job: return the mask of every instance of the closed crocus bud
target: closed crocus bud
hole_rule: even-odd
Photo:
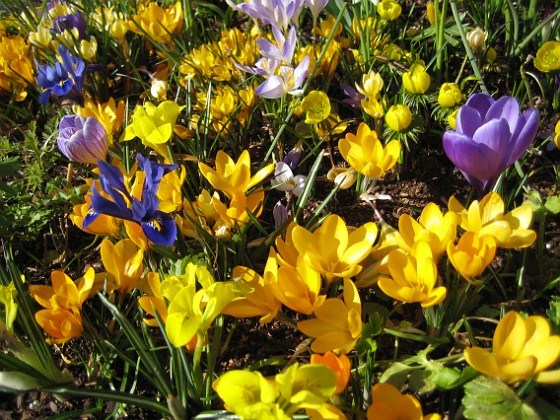
[[[487,37],[487,33],[479,27],[477,27],[470,31],[467,35],[467,39],[472,50],[476,54],[481,53],[485,48],[485,42]]]
[[[381,18],[390,21],[397,19],[401,14],[402,8],[397,1],[391,0],[382,0],[377,6],[377,12]]]
[[[57,140],[58,149],[71,161],[87,164],[96,164],[98,159],[105,160],[108,149],[108,136],[102,124],[96,119],[92,117],[87,118],[76,115],[69,115],[63,117],[59,125],[59,134]]]
[[[450,108],[455,106],[462,102],[463,98],[463,95],[459,87],[456,83],[445,83],[441,86],[438,97],[438,102],[442,107],[446,108]]]
[[[414,64],[410,69],[410,70],[402,75],[402,79],[405,89],[409,92],[413,94],[422,94],[426,92],[429,88],[431,81],[430,75],[425,71],[425,67],[420,64]]]
[[[393,130],[399,132],[405,131],[410,125],[412,121],[412,114],[408,106],[402,104],[398,104],[390,107],[385,116],[385,121],[388,126]]]
[[[327,176],[328,179],[333,182],[342,190],[348,189],[354,185],[357,179],[357,172],[351,168],[345,167],[333,167],[328,171]]]

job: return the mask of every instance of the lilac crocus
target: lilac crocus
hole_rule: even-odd
[[[288,164],[281,161],[276,164],[275,169],[275,177],[272,181],[272,185],[279,190],[282,191],[288,192],[296,196],[299,196],[305,187],[307,180],[307,176],[303,175],[294,175],[292,170]]]
[[[361,101],[366,97],[360,93],[352,87],[344,83],[340,84],[344,94],[347,96],[342,102],[347,104],[354,108],[361,106]]]
[[[258,20],[264,25],[271,25],[280,29],[286,29],[290,23],[297,24],[298,19],[304,4],[304,0],[246,0],[236,5],[232,0],[226,0],[226,3],[235,10],[240,12],[245,13],[254,19]]]
[[[37,68],[37,82],[41,87],[45,89],[41,94],[39,100],[39,104],[45,104],[48,100],[51,94],[58,96],[66,96],[72,91],[79,95],[81,95],[85,74],[86,67],[84,62],[77,57],[72,56],[66,46],[60,45],[58,49],[59,55],[62,61],[57,61],[54,66],[42,65],[36,62]]]
[[[461,171],[468,181],[478,192],[481,197],[492,188],[501,174],[524,154],[536,136],[539,122],[538,112],[532,108],[525,111],[521,114],[519,104],[515,98],[510,96],[505,96],[497,100],[484,93],[476,93],[471,95],[465,104],[460,108],[456,118],[456,129],[445,132],[443,136],[443,148],[448,157]]]
[[[109,145],[108,136],[104,127],[98,120],[92,117],[87,118],[76,115],[67,115],[62,118],[59,124],[59,134],[57,140],[58,149],[71,161],[87,164],[96,164],[99,159],[105,160]]]
[[[264,82],[255,89],[255,94],[261,97],[269,99],[277,99],[283,97],[287,94],[298,96],[302,94],[303,92],[302,86],[306,78],[309,65],[309,56],[306,56],[295,69],[288,66],[280,66],[280,75],[272,75]]]
[[[177,232],[177,226],[170,214],[158,210],[159,200],[156,195],[162,177],[171,170],[176,169],[178,165],[162,165],[144,158],[139,154],[137,158],[139,168],[145,171],[145,177],[142,191],[141,200],[131,196],[124,183],[124,177],[118,167],[102,161],[98,161],[100,176],[99,181],[104,192],[110,196],[112,200],[106,199],[93,183],[92,188],[91,207],[83,223],[83,229],[90,224],[101,214],[107,215],[134,222],[140,225],[147,238],[156,245],[167,246],[173,245]]]
[[[275,39],[275,44],[265,39],[258,39],[256,42],[262,56],[274,60],[282,61],[287,65],[291,65],[296,45],[297,36],[295,27],[293,25],[288,32],[288,36],[286,38],[281,30],[275,27],[272,27],[272,32]]]

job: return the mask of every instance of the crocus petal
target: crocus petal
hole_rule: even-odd
[[[500,366],[500,376],[505,382],[509,383],[513,383],[518,381],[527,379],[532,376],[535,372],[536,367],[537,363],[537,359],[533,356],[529,356],[524,358],[515,360],[510,363]]]
[[[280,98],[284,96],[286,92],[284,90],[284,81],[279,75],[273,75],[255,89],[255,94],[264,98],[269,99],[275,99]]]
[[[528,148],[533,141],[538,130],[539,118],[538,112],[534,109],[527,109],[519,119],[512,136],[513,146],[513,150],[510,158],[508,162],[508,166],[512,164],[519,159]]]
[[[479,347],[468,347],[464,349],[463,355],[468,364],[480,372],[487,376],[492,377],[500,377],[500,371],[497,360],[495,355]]]
[[[482,125],[482,117],[477,109],[465,105],[459,109],[456,118],[456,131],[464,134],[469,137],[473,138],[476,129]]]

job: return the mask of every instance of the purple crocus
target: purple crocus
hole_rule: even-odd
[[[456,129],[445,132],[443,136],[443,148],[448,157],[461,171],[468,181],[478,192],[482,196],[492,188],[501,174],[524,154],[536,136],[539,120],[538,112],[534,109],[529,109],[520,114],[519,104],[515,98],[510,96],[505,96],[497,100],[484,93],[476,93],[471,95],[465,104],[460,108],[456,118]]]
[[[45,89],[41,94],[39,100],[39,104],[45,104],[48,100],[51,94],[58,96],[66,96],[72,91],[81,96],[86,67],[84,62],[80,59],[71,55],[67,47],[61,44],[58,49],[59,55],[62,61],[57,61],[54,66],[42,65],[36,62],[37,68],[37,82],[41,87]]]
[[[255,89],[255,94],[266,99],[277,99],[283,97],[287,94],[298,96],[303,94],[302,86],[306,78],[310,60],[309,56],[305,56],[298,66],[295,69],[289,66],[280,66],[280,75],[272,75]]]
[[[286,38],[280,29],[272,26],[272,32],[275,39],[275,44],[265,39],[259,39],[256,41],[262,56],[272,60],[282,61],[287,65],[291,65],[296,45],[297,36],[296,29],[293,25],[288,32],[288,36]]]
[[[286,29],[290,22],[297,24],[298,19],[304,4],[304,0],[246,0],[237,5],[231,0],[226,0],[226,3],[234,10],[245,13],[254,19],[259,20],[265,25],[269,24],[280,29]]]
[[[109,145],[106,131],[102,124],[96,119],[92,117],[87,118],[76,115],[67,115],[62,118],[59,124],[59,134],[57,140],[57,144],[60,151],[69,159],[76,162],[87,164],[96,164],[98,160],[105,160]]]
[[[84,229],[95,220],[100,214],[104,214],[126,220],[132,221],[140,225],[147,238],[156,245],[167,246],[173,245],[177,232],[177,226],[170,214],[158,210],[159,200],[156,195],[162,177],[171,170],[176,169],[177,165],[164,165],[153,162],[138,154],[137,159],[139,168],[145,171],[145,177],[140,200],[131,196],[124,183],[124,177],[119,168],[103,161],[98,161],[100,176],[99,181],[104,192],[110,196],[112,200],[105,198],[93,183],[92,188],[91,207],[83,223]]]
[[[78,40],[83,40],[86,36],[86,29],[87,25],[86,20],[83,14],[79,11],[75,12],[77,13],[62,15],[57,17],[53,20],[52,25],[51,32],[55,35],[62,33],[66,30],[72,32],[73,29],[76,29],[78,34]]]

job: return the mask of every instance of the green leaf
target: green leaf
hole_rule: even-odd
[[[465,385],[465,395],[461,401],[464,407],[463,416],[468,419],[518,420],[538,419],[539,416],[532,407],[520,400],[513,390],[500,381],[483,376],[479,377]]]
[[[560,195],[557,195],[553,196],[548,196],[544,205],[547,210],[551,213],[555,215],[559,213],[560,213]]]
[[[18,392],[36,390],[41,388],[40,382],[35,378],[26,374],[21,372],[11,371],[2,371],[0,374],[0,389],[4,392]]]
[[[429,380],[431,382],[439,389],[444,390],[450,390],[458,387],[462,385],[466,382],[474,378],[478,374],[476,370],[469,366],[462,370],[455,368],[446,367],[440,363],[433,361],[431,361],[427,368],[431,373]]]
[[[554,333],[558,333],[560,330],[560,296],[554,295],[549,302],[549,309],[545,312],[551,322],[553,331]]]

